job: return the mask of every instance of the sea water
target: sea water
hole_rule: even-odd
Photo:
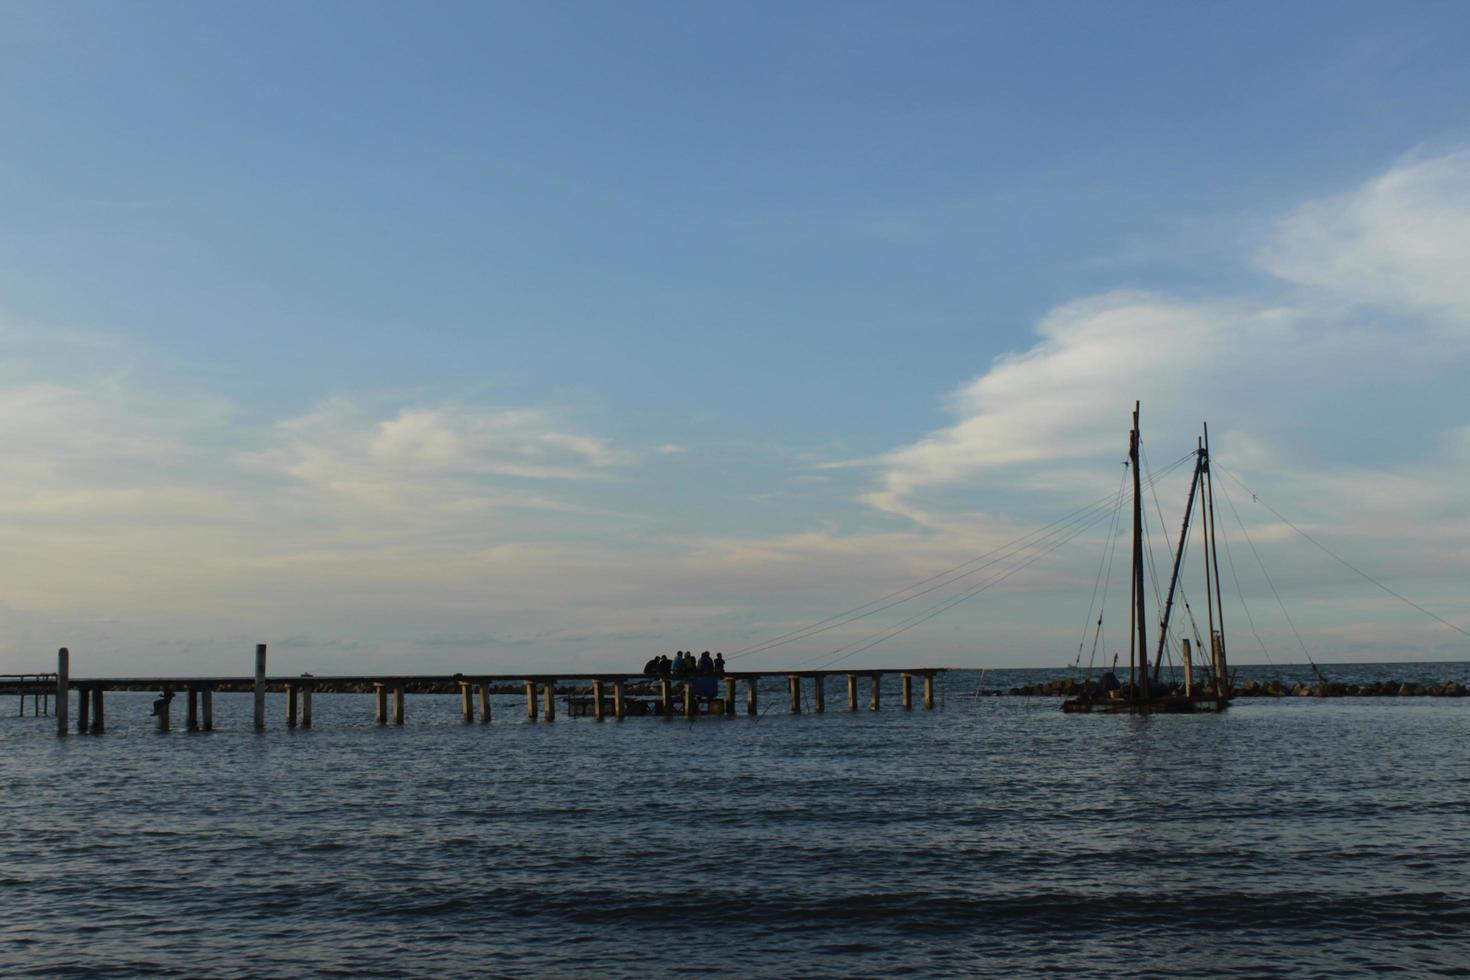
[[[523,699],[495,697],[493,724],[462,725],[456,696],[408,695],[406,726],[374,726],[371,696],[317,694],[313,730],[286,730],[281,695],[271,695],[266,734],[251,733],[249,695],[216,695],[214,733],[153,732],[149,694],[108,694],[106,736],[56,738],[53,719],[0,717],[0,969],[5,975],[296,976],[652,975],[678,973],[781,976],[889,975],[1186,974],[1337,976],[1352,974],[1470,975],[1470,698],[1241,699],[1224,714],[1146,717],[1063,715],[1057,699],[977,696],[975,691],[1055,677],[1055,670],[945,674],[937,711],[900,711],[895,677],[879,712],[848,712],[841,682],[829,681],[825,715],[787,712],[784,677],[766,681],[759,715],[689,721],[640,718],[527,723]],[[1357,668],[1365,679],[1469,680],[1470,664]]]

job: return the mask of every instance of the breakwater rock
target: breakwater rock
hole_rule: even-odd
[[[1464,697],[1470,694],[1470,688],[1451,679],[1435,683],[1403,682],[1395,679],[1358,684],[1323,682],[1311,685],[1299,681],[1290,685],[1278,680],[1262,681],[1251,679],[1232,689],[1232,697]],[[1086,694],[1096,697],[1102,696],[1102,686],[1096,681],[1087,681],[1069,678],[1010,688],[1008,694],[1019,696],[1057,696],[1068,697]],[[1171,693],[1182,693],[1182,685],[1176,683],[1169,686]]]

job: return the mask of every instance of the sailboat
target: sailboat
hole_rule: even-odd
[[[1082,693],[1063,702],[1065,713],[1188,713],[1204,709],[1223,710],[1228,705],[1232,686],[1226,659],[1223,609],[1215,531],[1214,496],[1210,465],[1207,424],[1195,450],[1195,465],[1161,619],[1151,670],[1145,598],[1142,483],[1140,469],[1140,404],[1135,402],[1129,439],[1129,465],[1132,473],[1133,497],[1130,652],[1128,684],[1124,685],[1110,672],[1104,678],[1112,683],[1089,684]],[[1183,686],[1161,685],[1159,676],[1168,643],[1169,625],[1179,587],[1181,567],[1196,504],[1200,512],[1208,617],[1209,657],[1206,663],[1206,683],[1199,688],[1194,683],[1192,655],[1188,638],[1181,641],[1181,657],[1184,670]]]

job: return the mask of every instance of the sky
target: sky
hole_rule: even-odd
[[[1111,511],[1050,551],[993,550],[1118,492],[1133,401],[1141,401],[1155,561],[1164,565],[1184,507],[1188,455],[1207,420],[1216,464],[1231,652],[1239,662],[1470,660],[1470,505],[1470,276],[1470,8],[1461,3],[375,3],[0,2],[0,670],[41,670],[67,645],[77,674],[248,673],[255,642],[270,643],[272,673],[637,669],[652,653],[722,649],[744,668],[825,665],[1061,666],[1127,649],[1126,568],[1106,572]],[[775,648],[742,652],[984,555],[993,562],[955,585]],[[1089,606],[1108,592],[1103,634]],[[1409,608],[1353,569],[1422,606]]]

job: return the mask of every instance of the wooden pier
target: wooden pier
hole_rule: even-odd
[[[172,701],[180,692],[186,696],[185,729],[190,732],[213,731],[213,695],[217,692],[253,693],[253,730],[266,730],[266,692],[285,693],[285,728],[312,728],[312,694],[335,693],[373,693],[376,724],[406,724],[406,694],[459,694],[462,719],[466,724],[491,722],[491,694],[524,693],[528,721],[555,721],[558,683],[581,683],[585,687],[562,693],[570,715],[622,721],[631,714],[694,720],[701,716],[727,717],[736,715],[737,686],[745,684],[745,714],[759,717],[758,685],[762,679],[786,677],[790,713],[825,713],[828,678],[846,678],[846,710],[860,710],[860,683],[867,686],[866,708],[880,711],[880,687],[884,675],[900,676],[900,710],[913,710],[913,678],[922,680],[922,705],[927,711],[935,708],[935,680],[946,668],[931,667],[834,670],[793,670],[728,671],[722,675],[652,676],[642,674],[569,672],[550,674],[355,675],[270,677],[266,672],[267,650],[264,644],[256,646],[253,675],[235,677],[163,677],[85,678],[71,676],[69,649],[61,648],[55,675],[29,674],[17,682],[22,699],[28,694],[54,695],[57,733],[64,736],[71,731],[71,693],[76,692],[76,732],[101,735],[105,730],[105,691],[145,691],[161,693],[154,705],[155,724],[161,733],[171,730]]]

